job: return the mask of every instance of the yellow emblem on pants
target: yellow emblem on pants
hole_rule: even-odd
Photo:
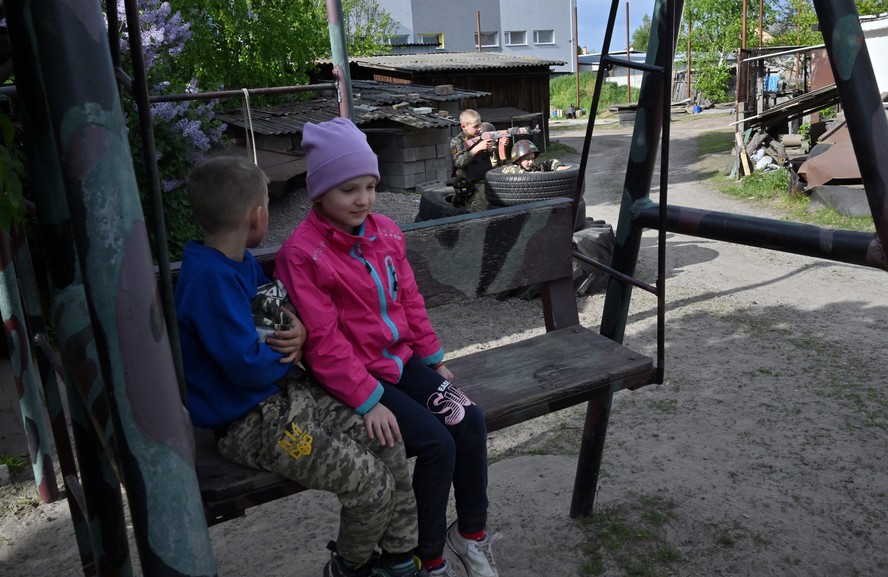
[[[279,439],[278,443],[281,448],[294,459],[298,459],[311,453],[311,445],[313,437],[298,427],[295,422],[291,422],[290,426],[290,430],[284,430],[284,435],[286,438]]]

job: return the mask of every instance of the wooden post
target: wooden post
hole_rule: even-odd
[[[476,11],[477,29],[477,35],[478,51],[482,53],[481,27],[481,22],[480,11]]]
[[[687,64],[686,73],[687,93],[687,97],[690,101],[691,97],[691,21],[689,16],[688,23],[688,29],[687,52]]]
[[[759,48],[763,48],[763,0],[759,0]]]

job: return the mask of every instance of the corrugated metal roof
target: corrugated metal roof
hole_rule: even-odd
[[[452,94],[444,94],[440,95],[435,93],[436,87],[427,85],[413,84],[405,84],[367,80],[352,80],[352,91],[355,95],[355,100],[382,105],[389,105],[401,102],[407,102],[414,105],[421,104],[427,104],[431,102],[448,102],[489,96],[491,92],[472,90],[465,90],[454,87]]]
[[[557,66],[565,65],[566,61],[556,60],[550,60],[527,56],[519,56],[490,52],[444,52],[438,53],[351,57],[349,62],[361,67],[368,67],[394,71],[415,72],[457,70],[474,70],[516,68]]]
[[[410,107],[393,110],[392,105],[406,102],[413,107],[421,107],[434,102],[456,101],[487,96],[489,92],[454,88],[452,94],[440,95],[435,93],[436,86],[413,84],[401,84],[354,79],[352,83],[355,123],[359,125],[374,121],[387,120],[417,128],[440,128],[458,125],[458,121],[445,118],[432,114],[415,114]],[[250,111],[253,129],[257,134],[274,135],[301,133],[305,122],[320,123],[338,116],[338,104],[333,98],[321,98],[307,101],[296,102],[269,108],[255,108]],[[216,117],[223,122],[243,128],[249,123],[240,110],[217,113]]]

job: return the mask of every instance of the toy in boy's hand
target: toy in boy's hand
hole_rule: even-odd
[[[526,127],[510,127],[510,128],[503,130],[486,131],[477,136],[466,141],[466,149],[471,149],[479,142],[482,140],[495,140],[501,138],[516,136],[521,135],[536,134],[540,132],[540,128],[536,127],[531,129]]]
[[[280,280],[275,281],[258,287],[256,295],[253,299],[251,305],[254,322],[261,343],[273,335],[275,331],[291,330],[292,326],[289,318],[284,311],[284,306],[288,301],[287,293]]]

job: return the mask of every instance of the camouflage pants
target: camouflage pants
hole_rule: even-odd
[[[367,435],[363,420],[351,409],[333,398],[318,385],[310,382],[297,367],[285,380],[284,391],[265,400],[246,416],[233,424],[226,435],[219,440],[218,449],[225,458],[244,465],[270,471],[298,482],[306,488],[330,491],[337,495],[341,504],[339,534],[337,540],[337,553],[350,560],[360,562],[369,560],[375,547],[393,553],[412,551],[417,543],[416,505],[403,444],[382,448]]]
[[[484,180],[474,182],[474,190],[466,200],[465,202],[465,206],[469,212],[476,212],[486,210],[489,208],[485,192],[485,188],[486,184]]]

